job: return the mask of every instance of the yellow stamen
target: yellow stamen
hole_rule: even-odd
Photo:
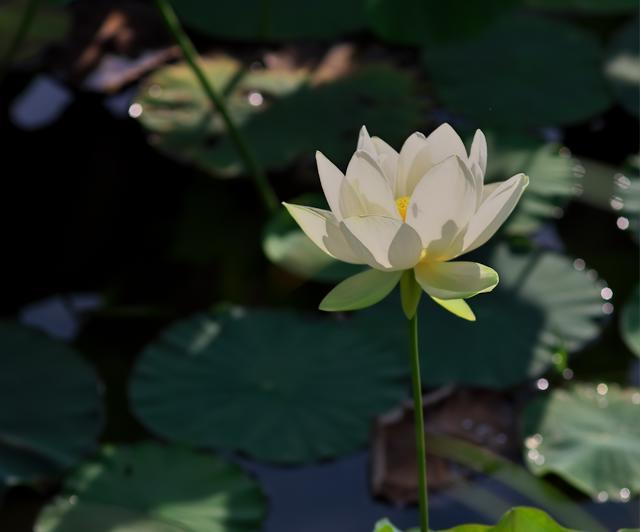
[[[410,196],[403,196],[397,199],[396,198],[396,203],[397,209],[403,221],[405,221],[406,217],[407,208],[408,208],[410,200]]]

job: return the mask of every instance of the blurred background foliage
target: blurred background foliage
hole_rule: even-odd
[[[320,253],[282,209],[265,208],[218,110],[210,103],[151,2],[128,0],[7,0],[0,4],[0,135],[4,165],[2,315],[0,335],[0,530],[69,532],[104,531],[363,531],[385,515],[403,529],[416,524],[414,463],[403,408],[409,389],[404,322],[396,296],[369,310],[337,316],[319,314],[317,304],[332,284],[359,270]],[[520,508],[503,516],[511,505],[536,505],[565,526],[586,531],[640,527],[638,496],[640,492],[640,305],[638,288],[640,59],[637,0],[489,0],[482,2],[419,0],[234,1],[175,0],[174,8],[200,54],[203,69],[281,200],[324,206],[313,158],[318,149],[344,169],[362,125],[397,148],[413,130],[429,132],[447,120],[469,141],[479,126],[489,139],[488,183],[524,171],[532,180],[521,202],[498,237],[478,255],[501,274],[496,292],[470,300],[479,321],[466,324],[424,301],[421,321],[433,526],[444,529],[465,522],[499,523],[491,530],[510,530],[514,519],[528,520],[542,530],[562,530],[543,513]],[[396,530],[381,522],[376,531]]]

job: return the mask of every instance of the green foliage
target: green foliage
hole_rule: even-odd
[[[320,310],[333,312],[363,309],[374,305],[386,297],[397,285],[402,275],[402,271],[390,272],[384,272],[373,269],[369,269],[346,279],[331,290],[320,303]]]
[[[543,222],[559,217],[563,212],[562,208],[575,194],[576,188],[580,182],[580,178],[573,169],[574,163],[569,155],[565,155],[557,144],[539,142],[529,137],[516,134],[493,134],[489,132],[487,136],[489,155],[486,182],[501,181],[507,179],[519,171],[529,175],[530,182],[514,213],[507,223],[504,230],[511,234],[528,234],[538,229]]]
[[[580,201],[599,209],[610,210],[611,208],[610,202],[614,189],[614,183],[615,175],[620,173],[620,169],[614,166],[587,158],[581,157],[578,162],[580,174],[583,174],[582,181],[583,190],[579,197]]]
[[[1,322],[0,327],[0,403],[8,407],[0,409],[0,483],[15,484],[59,475],[61,471],[73,465],[96,446],[103,422],[103,416],[100,385],[92,369],[70,348],[37,332],[13,323]]]
[[[64,494],[43,509],[34,528],[40,532],[86,532],[92,530],[127,532],[182,532],[188,530],[192,532],[247,532],[258,529],[266,511],[266,500],[258,485],[238,467],[213,456],[196,453],[187,449],[150,443],[144,443],[131,446],[105,447],[97,460],[85,464],[64,481]]]
[[[432,42],[458,40],[477,34],[500,17],[505,15],[513,5],[517,4],[519,0],[489,0],[482,2],[467,2],[459,0],[444,2],[437,0],[370,0],[367,4],[367,15],[371,28],[387,42],[406,45],[421,45]]]
[[[14,60],[24,59],[36,53],[44,47],[60,40],[67,33],[69,26],[69,18],[66,12],[54,2],[40,2],[44,5],[38,6],[34,19],[25,37],[18,50]],[[0,9],[0,59],[1,61],[14,38],[23,16],[28,0],[11,0],[3,3]]]
[[[561,526],[542,510],[526,507],[516,507],[509,510],[500,520],[495,526],[471,524],[460,525],[440,532],[570,532],[570,530]],[[383,519],[376,524],[373,532],[402,532],[393,526],[387,519]]]
[[[580,14],[605,15],[613,15],[636,10],[638,7],[636,0],[609,0],[605,1],[601,0],[525,0],[526,4],[532,7],[541,8],[552,11],[566,11],[575,12]]]
[[[556,522],[548,515],[544,512],[538,509],[525,507],[517,507],[508,511],[496,525],[492,527],[484,527],[477,525],[464,525],[450,530],[449,532],[479,532],[483,531],[490,532],[569,532],[569,529],[563,527]]]
[[[461,439],[437,434],[429,434],[429,452],[435,455],[489,476],[510,488],[521,495],[526,497],[537,505],[550,511],[564,522],[580,530],[587,530],[591,532],[604,532],[603,526],[593,518],[590,513],[584,510],[565,493],[558,488],[542,479],[536,478],[525,468],[485,448]],[[477,500],[465,502],[471,507],[475,505],[481,512],[487,509],[477,505]],[[491,504],[496,505],[495,499]],[[473,494],[476,500],[478,495]]]
[[[490,125],[520,128],[569,124],[585,120],[610,106],[610,96],[600,68],[601,51],[598,43],[594,37],[572,25],[540,17],[518,15],[502,19],[488,30],[475,38],[448,44],[427,47],[423,54],[424,63],[432,79],[437,97],[451,110],[486,126]]]
[[[491,294],[478,296],[469,301],[478,319],[475,323],[465,322],[434,305],[424,306],[420,314],[420,337],[426,340],[422,364],[424,381],[432,386],[454,383],[499,388],[507,388],[540,375],[551,365],[553,356],[559,348],[572,353],[599,335],[601,328],[598,322],[602,315],[599,285],[584,272],[576,271],[567,257],[550,252],[515,253],[501,244],[483,262],[492,266],[500,275],[500,283]],[[397,303],[391,297],[389,303],[384,302],[355,316],[354,323],[366,331],[376,330],[381,341],[397,346],[400,354],[407,350],[406,329],[403,316],[398,312]]]
[[[385,518],[377,522],[375,525],[373,532],[402,532],[394,526],[389,520]]]
[[[585,174],[582,181],[584,190],[580,196],[580,200],[594,207],[601,209],[618,213],[621,217],[618,223],[626,218],[628,225],[619,226],[622,230],[627,230],[636,242],[640,241],[640,177],[638,165],[639,161],[638,156],[636,155],[629,158],[626,163],[620,167],[584,158],[580,159],[580,170]]]
[[[308,85],[309,75],[306,70],[245,70],[236,61],[226,58],[203,59],[203,66],[214,87],[226,95],[229,111],[245,138],[252,146],[260,163],[267,169],[281,169],[302,155],[311,154],[318,148],[337,163],[345,163],[356,146],[344,139],[356,139],[359,127],[364,123],[376,134],[392,142],[400,143],[406,133],[415,127],[420,106],[414,95],[413,83],[408,75],[385,66],[367,67],[347,77],[317,86]],[[189,162],[214,175],[233,176],[244,172],[235,147],[224,131],[220,116],[210,110],[210,106],[195,78],[186,65],[180,64],[161,69],[154,73],[139,91],[136,102],[143,107],[139,120],[150,133],[149,140],[153,146],[174,157]],[[251,93],[259,93],[263,99],[261,105],[251,105],[248,98]]]
[[[594,497],[620,501],[628,499],[630,495],[640,492],[640,425],[638,421],[640,390],[632,388],[622,389],[615,385],[600,385],[578,384],[568,389],[558,389],[533,401],[524,412],[525,434],[531,438],[526,440],[527,454],[527,464],[532,471],[539,475],[554,473],[582,491]]]
[[[395,349],[381,346],[369,333],[363,334],[346,324],[327,319],[322,320],[287,311],[235,309],[216,317],[200,315],[174,325],[145,349],[136,366],[131,384],[131,399],[133,410],[144,424],[163,437],[199,446],[241,451],[263,461],[299,463],[340,455],[355,450],[367,441],[373,416],[388,409],[405,396],[407,373],[405,358],[398,359]]]
[[[300,2],[293,0],[245,0],[241,2],[212,2],[205,0],[174,0],[175,8],[185,24],[209,36],[237,40],[260,41],[280,41],[305,38],[310,39],[329,39],[361,29],[364,25],[364,0],[330,0],[322,2]]]
[[[631,294],[622,311],[620,322],[621,335],[627,346],[635,355],[640,357],[640,285],[636,285]]]
[[[302,154],[312,154],[316,150],[320,150],[336,164],[344,169],[354,150],[359,128],[365,123],[372,135],[377,135],[393,145],[399,145],[409,132],[416,128],[422,106],[415,96],[415,87],[410,75],[396,69],[381,65],[364,67],[349,76],[317,86],[306,85],[287,97],[276,100],[263,112],[254,114],[242,127],[242,132],[255,149],[257,157],[266,168],[273,169],[284,168]],[[229,139],[225,136],[211,154],[211,161],[225,172],[237,172],[241,170],[233,147]]]
[[[620,104],[636,117],[640,117],[640,52],[639,48],[640,34],[640,19],[636,17],[630,21],[615,34],[608,48],[608,55],[605,67],[606,75],[612,85],[613,90]]]
[[[139,89],[135,102],[143,107],[139,121],[151,134],[149,140],[153,146],[177,159],[193,163],[205,170],[215,172],[219,170],[210,158],[213,142],[226,131],[221,116],[211,109],[210,103],[190,68],[185,62],[157,69]],[[241,125],[264,107],[250,105],[248,97],[250,93],[255,92],[261,94],[265,107],[274,99],[291,94],[307,81],[308,73],[304,70],[249,70],[234,59],[222,56],[202,60],[201,64],[206,75],[215,89],[224,95],[229,112],[236,124]]]

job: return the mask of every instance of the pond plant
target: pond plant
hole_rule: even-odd
[[[480,130],[476,131],[469,154],[460,138],[450,125],[444,123],[427,137],[415,132],[404,143],[399,153],[378,137],[370,137],[366,127],[362,127],[355,152],[344,175],[319,151],[316,156],[320,178],[330,211],[284,203],[290,213],[311,240],[326,253],[343,262],[368,265],[371,269],[350,277],[335,287],[320,303],[320,310],[331,311],[357,310],[377,303],[384,298],[400,283],[402,310],[409,322],[410,354],[419,476],[421,531],[429,531],[425,436],[418,336],[418,306],[423,291],[444,308],[463,319],[475,321],[475,316],[465,300],[479,294],[492,291],[499,281],[498,272],[480,263],[453,260],[488,241],[513,211],[528,183],[528,177],[522,172],[503,182],[484,185],[484,178],[488,154],[485,136]]]
[[[590,0],[519,0],[493,0],[461,17],[449,4],[426,0],[373,0],[313,2],[274,1],[218,2],[154,0],[149,7],[169,42],[166,58],[182,60],[174,65],[157,64],[135,91],[127,116],[163,158],[191,166],[216,185],[247,175],[251,182],[236,196],[195,187],[183,192],[188,213],[172,230],[175,256],[191,259],[206,246],[219,263],[224,297],[201,296],[198,312],[185,318],[175,309],[149,309],[159,324],[136,345],[137,358],[121,372],[126,383],[101,385],[114,371],[84,354],[102,351],[115,335],[82,336],[71,346],[33,329],[50,327],[29,307],[15,320],[0,322],[0,403],[13,407],[0,409],[0,507],[16,486],[34,486],[42,499],[30,524],[38,532],[250,532],[269,526],[273,486],[262,485],[262,474],[344,457],[374,442],[375,453],[404,453],[403,428],[410,427],[410,460],[371,457],[372,479],[383,461],[400,497],[381,491],[391,502],[418,502],[418,524],[406,532],[434,532],[436,502],[429,503],[427,464],[445,465],[439,484],[457,483],[449,494],[496,524],[459,524],[442,532],[605,532],[586,504],[634,504],[640,491],[640,395],[638,369],[640,317],[637,271],[613,328],[613,291],[592,267],[564,246],[554,225],[575,198],[610,215],[637,256],[639,160],[625,151],[621,166],[575,157],[558,142],[559,130],[603,113],[611,104],[637,122],[640,80],[637,17],[614,28],[614,22],[638,8],[628,0],[604,4]],[[202,58],[181,23],[232,48],[237,41],[263,45],[310,37],[321,40],[363,31],[402,48],[418,47],[414,61],[428,72],[428,90],[446,112],[422,101],[414,73],[401,67],[402,51],[391,60],[353,67],[353,52],[337,44],[319,66],[298,50],[257,65],[223,54]],[[23,50],[58,37],[68,27],[55,2],[17,0],[9,13],[15,32],[0,31],[0,90]],[[100,303],[65,294],[54,301],[74,319],[69,343],[87,315],[100,319],[137,316],[138,309],[118,306],[118,289],[108,288]],[[612,19],[597,30],[608,39],[606,49],[585,29],[548,15],[576,9],[588,27],[593,13],[610,12]],[[597,361],[594,382],[574,382],[574,353],[588,347]],[[469,479],[477,473],[503,484],[538,507],[516,505]],[[388,507],[368,520],[375,532],[401,532]],[[615,368],[598,352],[597,337],[614,334]],[[335,285],[319,302],[318,285],[301,297],[297,289],[306,280]],[[281,173],[300,158],[299,179],[285,190]],[[323,194],[295,195],[318,179]],[[608,271],[632,269],[601,257]],[[468,403],[483,403],[477,424]],[[103,40],[119,14],[97,33]],[[429,418],[436,404],[441,417]]]

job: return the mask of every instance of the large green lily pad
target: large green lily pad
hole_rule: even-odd
[[[437,97],[451,110],[474,120],[485,127],[491,125],[519,128],[568,124],[585,120],[606,109],[610,104],[611,98],[601,71],[601,51],[597,39],[574,26],[558,21],[539,17],[518,15],[501,19],[478,37],[444,45],[426,47],[423,54],[424,63],[432,79]]]
[[[6,406],[0,410],[0,483],[14,484],[59,475],[61,471],[73,465],[95,448],[103,423],[103,412],[100,394],[100,385],[94,372],[71,348],[38,332],[13,323],[1,322],[0,327],[0,403]]]
[[[298,2],[294,0],[245,0],[241,2],[212,2],[205,0],[173,0],[175,7],[182,20],[189,26],[211,36],[246,41],[279,41],[295,39],[331,39],[347,33],[356,31],[364,27],[364,0],[329,0],[322,2]]]
[[[500,274],[500,283],[492,293],[471,298],[469,302],[477,317],[477,322],[470,323],[453,316],[425,297],[419,311],[423,380],[429,387],[453,383],[496,388],[507,388],[540,375],[552,364],[555,354],[560,351],[574,352],[599,335],[601,328],[599,322],[602,315],[602,302],[599,285],[584,272],[575,270],[570,259],[552,252],[539,251],[528,253],[514,253],[505,245],[501,245],[481,261],[495,269]],[[406,327],[398,302],[390,299],[355,315],[354,322],[367,331],[375,331],[380,341],[395,345],[402,355],[408,349]]]
[[[359,129],[364,123],[372,133],[383,138],[393,145],[401,145],[409,131],[413,131],[418,123],[422,106],[416,97],[414,83],[408,74],[388,66],[368,66],[336,81],[317,86],[305,85],[289,96],[277,100],[263,112],[254,114],[243,126],[243,134],[254,149],[258,158],[266,168],[283,168],[301,155],[311,155],[318,149],[343,169],[354,150]],[[234,147],[228,137],[224,137],[211,154],[211,160],[225,172],[233,173],[241,170]]]
[[[366,67],[344,78],[317,86],[309,86],[307,71],[252,71],[242,74],[240,64],[230,59],[217,58],[203,61],[205,68],[215,87],[222,91],[229,86],[227,99],[231,114],[262,165],[268,169],[282,169],[302,155],[312,155],[318,148],[337,163],[345,163],[355,148],[358,130],[364,123],[378,135],[398,145],[416,125],[421,105],[415,97],[413,83],[409,75],[385,66]],[[188,161],[214,175],[233,176],[243,172],[243,165],[232,142],[224,133],[219,115],[210,112],[210,107],[194,77],[185,65],[176,65],[157,71],[141,89],[136,101],[141,107],[140,121],[149,131],[151,144],[175,157]],[[259,92],[260,105],[251,105],[248,100]]]
[[[395,351],[376,342],[370,334],[364,334],[347,324],[286,311],[234,309],[216,316],[200,315],[173,325],[160,338],[145,349],[136,365],[131,384],[132,408],[140,420],[154,432],[164,437],[202,447],[241,451],[261,460],[296,463],[342,455],[366,444],[373,416],[388,409],[406,395],[407,366],[396,355]]]
[[[554,473],[584,492],[599,500],[610,500],[627,501],[631,495],[640,493],[640,389],[633,388],[621,389],[616,385],[596,384],[578,384],[568,389],[556,389],[549,394],[538,398],[528,405],[524,413],[526,460],[531,471],[539,475]]]
[[[514,507],[505,514],[495,526],[486,525],[470,524],[461,525],[439,532],[572,532],[568,529],[563,527],[556,522],[547,514],[543,511],[535,508],[525,507]],[[376,524],[373,532],[402,532],[392,525],[387,519],[383,519]],[[418,529],[412,529],[406,532],[419,532]]]
[[[460,4],[453,2],[442,2],[438,0],[370,0],[367,4],[367,16],[371,27],[384,40],[394,43],[408,45],[421,45],[432,42],[462,39],[480,32],[502,15],[508,12],[509,8],[516,4],[518,0],[489,0],[479,3],[473,2],[465,3],[465,16],[460,16]]]
[[[640,48],[639,44],[640,38],[640,33],[639,29],[640,19],[634,18],[621,29],[613,38],[608,48],[605,69],[606,75],[612,85],[615,94],[620,104],[635,116],[640,116]]]
[[[162,68],[153,73],[140,88],[134,102],[141,110],[137,117],[150,134],[149,140],[154,147],[178,159],[191,162],[206,170],[216,171],[215,162],[208,160],[215,140],[226,131],[220,114],[215,112],[189,66],[185,62]],[[246,68],[237,60],[224,56],[203,58],[201,62],[205,73],[215,89],[225,95],[227,107],[236,124],[242,125],[251,115],[264,110],[274,99],[291,93],[297,89],[307,80],[308,74],[306,70],[263,69],[253,70]],[[261,105],[251,105],[251,93],[259,94]]]
[[[129,446],[105,447],[97,460],[85,464],[66,480],[63,489],[64,495],[45,507],[38,517],[35,529],[39,532],[83,532],[99,530],[103,532],[247,532],[259,529],[266,512],[266,500],[258,485],[237,466],[210,455],[200,454],[185,448],[148,443]]]
[[[635,355],[640,357],[640,285],[636,285],[631,294],[622,311],[620,319],[621,334],[627,346]]]
[[[523,172],[529,176],[530,182],[515,212],[510,218],[505,228],[508,233],[517,234],[527,234],[539,228],[540,224],[547,220],[557,218],[563,213],[563,207],[576,192],[581,179],[574,170],[574,162],[561,146],[551,143],[540,143],[529,137],[511,134],[498,135],[488,134],[489,153],[486,180],[488,182],[504,180],[519,172]]]

